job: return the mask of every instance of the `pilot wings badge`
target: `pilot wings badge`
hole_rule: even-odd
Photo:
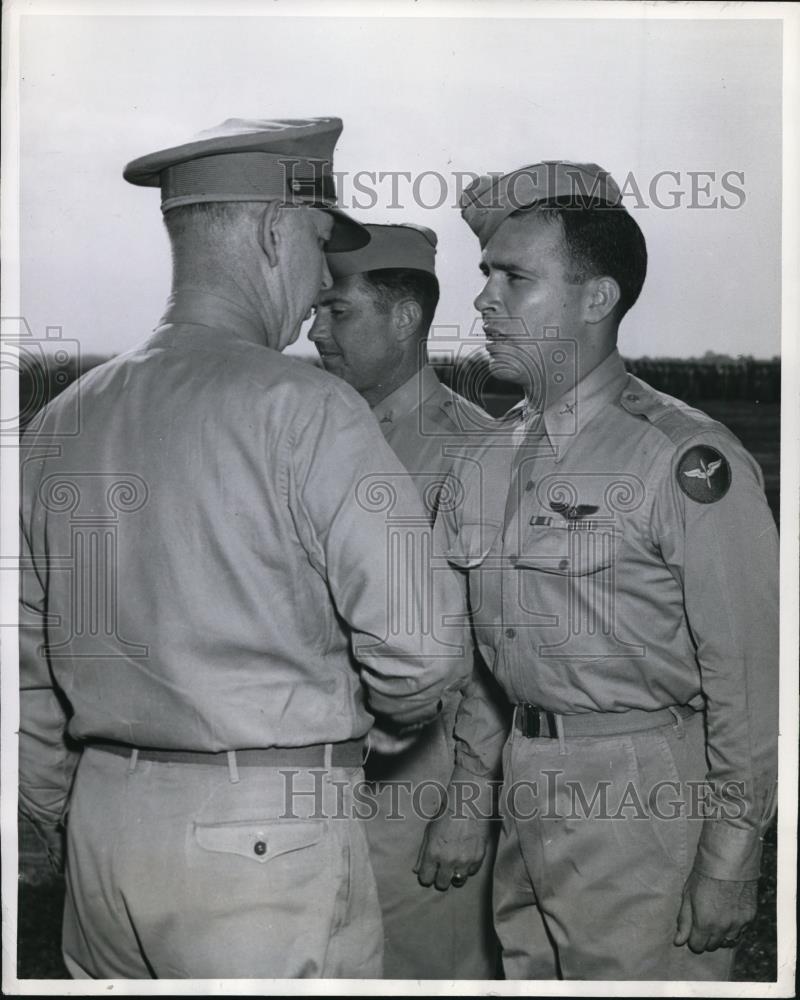
[[[707,504],[718,501],[727,493],[731,483],[731,470],[727,459],[713,447],[700,445],[691,448],[683,454],[678,464],[677,477],[681,490],[695,502]]]
[[[567,526],[569,530],[595,531],[597,527],[597,522],[593,520],[587,520],[587,516],[596,513],[599,509],[597,505],[583,504],[570,505],[563,502],[552,501],[549,507],[556,513],[561,515],[567,522]]]
[[[598,512],[598,505],[578,504],[574,506],[561,502],[551,502],[550,506],[553,511],[560,514],[567,520],[573,520],[582,518],[588,514],[592,514]]]

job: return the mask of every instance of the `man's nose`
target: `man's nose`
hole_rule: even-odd
[[[492,303],[491,288],[491,281],[488,277],[481,291],[474,300],[474,307],[477,311],[482,313],[490,308]]]

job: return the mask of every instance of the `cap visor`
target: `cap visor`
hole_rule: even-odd
[[[325,253],[334,253],[351,251],[363,248],[370,242],[371,237],[369,231],[363,226],[352,219],[340,210],[328,207],[317,206],[323,211],[330,215],[333,220],[333,225],[331,235],[325,246]]]

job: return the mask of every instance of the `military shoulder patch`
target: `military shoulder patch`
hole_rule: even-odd
[[[714,448],[706,445],[696,445],[687,450],[682,456],[677,467],[677,477],[680,488],[693,501],[706,504],[718,501],[728,492],[731,482],[731,468],[726,458]]]

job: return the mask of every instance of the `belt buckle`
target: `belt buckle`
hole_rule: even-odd
[[[557,730],[555,714],[530,703],[520,703],[518,707],[519,727],[523,735],[527,738],[557,738]]]
[[[529,703],[524,703],[520,705],[521,713],[521,728],[523,735],[527,738],[539,738],[541,729],[540,713],[537,707]]]

